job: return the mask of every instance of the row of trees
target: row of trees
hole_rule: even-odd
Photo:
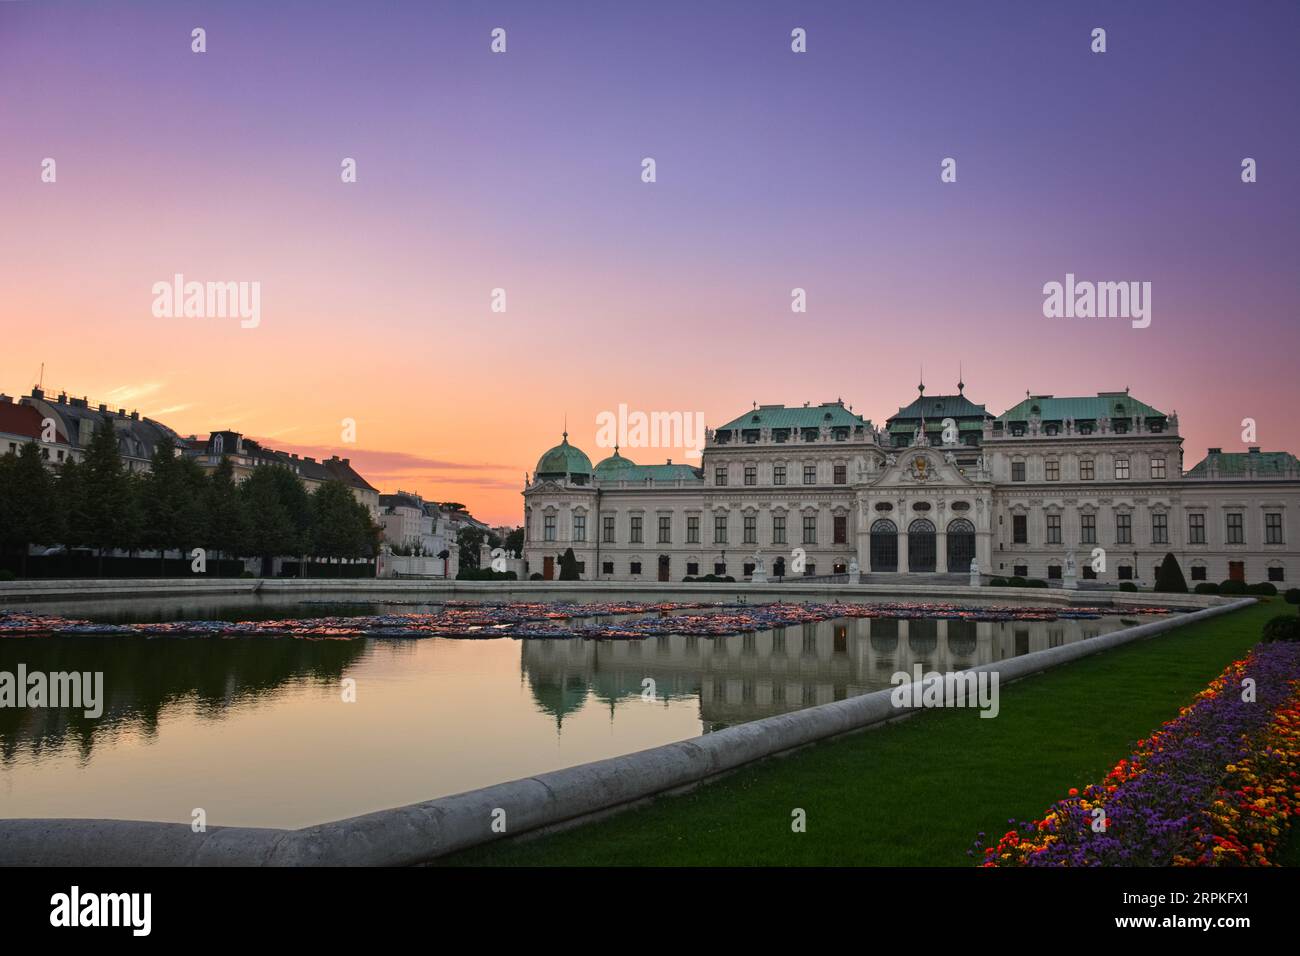
[[[140,551],[164,552],[178,550],[187,556],[195,548],[203,548],[209,557],[260,557],[265,575],[274,556],[307,556],[330,559],[374,558],[381,532],[368,511],[342,482],[328,481],[310,493],[300,478],[287,467],[265,466],[255,469],[244,482],[237,484],[228,458],[208,476],[192,458],[178,457],[172,440],[166,437],[156,445],[149,474],[130,474],[124,467],[110,419],[100,421],[81,462],[65,461],[54,474],[46,468],[36,442],[24,444],[19,454],[0,457],[0,550],[21,552],[23,574],[30,545],[93,549],[99,556],[101,573],[103,553],[116,550],[134,554]]]

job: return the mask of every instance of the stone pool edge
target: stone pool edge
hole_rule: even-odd
[[[565,825],[632,806],[655,796],[708,781],[755,761],[896,719],[920,708],[895,709],[888,689],[754,721],[695,738],[418,803],[297,829],[213,827],[196,834],[188,824],[98,819],[0,819],[0,866],[402,866],[422,863],[492,841]],[[1251,605],[1255,599],[1245,598],[970,669],[975,672],[998,669],[1000,683],[1007,683],[1065,663]],[[505,810],[506,833],[493,832],[494,811]]]

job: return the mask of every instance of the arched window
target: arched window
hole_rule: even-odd
[[[919,518],[912,521],[908,529],[908,562],[909,572],[934,572],[936,568],[936,531],[934,523],[926,518]]]
[[[872,523],[870,531],[870,554],[871,572],[896,572],[898,568],[898,548],[897,527],[891,519],[881,518]]]

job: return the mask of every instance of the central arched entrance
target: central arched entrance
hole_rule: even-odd
[[[934,572],[936,568],[936,558],[937,554],[935,525],[929,519],[917,518],[908,526],[908,572]]]
[[[898,568],[898,550],[897,527],[891,519],[878,519],[870,527],[870,566],[872,572],[896,572]]]
[[[949,572],[958,573],[967,572],[975,555],[975,528],[970,520],[963,518],[958,518],[950,522],[947,529],[947,568]]]

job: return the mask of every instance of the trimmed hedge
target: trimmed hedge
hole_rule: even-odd
[[[1262,633],[1263,640],[1268,642],[1279,641],[1300,641],[1300,617],[1290,614],[1282,614],[1274,617],[1265,623]]]
[[[1217,583],[1204,581],[1196,584],[1194,590],[1196,594],[1216,595],[1220,593],[1220,588]]]
[[[458,572],[456,580],[504,580],[513,581],[518,579],[515,571],[496,572],[489,568],[485,569],[462,568]],[[541,580],[541,575],[537,574],[532,579]]]
[[[1300,588],[1291,588],[1286,591],[1284,596],[1287,603],[1295,605],[1300,605]]]
[[[1274,596],[1278,593],[1276,586],[1270,582],[1261,582],[1256,584],[1248,585],[1247,589],[1247,593],[1253,595]]]
[[[1119,583],[1119,590],[1125,592],[1134,592],[1138,591],[1137,585],[1131,581],[1123,581]]]
[[[1219,593],[1223,595],[1244,595],[1248,592],[1245,582],[1226,580],[1220,583],[1219,588]]]
[[[994,587],[1004,587],[1008,586],[1007,579],[1002,577],[992,577],[989,582],[989,586]]]
[[[682,580],[687,583],[699,582],[708,583],[735,583],[734,577],[730,576],[719,576],[711,573],[703,576],[693,576],[687,575]]]

